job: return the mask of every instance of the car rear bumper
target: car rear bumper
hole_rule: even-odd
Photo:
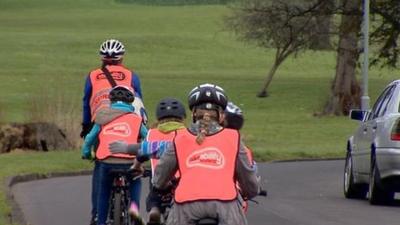
[[[376,160],[379,170],[381,179],[383,179],[391,177],[399,177],[400,179],[400,148],[380,148],[376,149]]]
[[[399,192],[400,190],[400,148],[378,148],[376,151],[376,158],[382,184],[387,188],[391,189],[392,191]]]

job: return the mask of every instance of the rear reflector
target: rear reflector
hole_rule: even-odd
[[[393,134],[392,132],[391,136],[391,140],[398,141],[400,141],[400,134],[397,133]]]

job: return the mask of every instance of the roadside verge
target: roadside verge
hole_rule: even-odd
[[[7,178],[4,185],[5,186],[6,198],[7,204],[11,207],[11,211],[8,216],[8,222],[13,225],[13,224],[24,225],[29,225],[25,219],[22,210],[18,204],[15,200],[12,190],[13,185],[19,183],[32,181],[36,180],[52,178],[59,177],[78,176],[83,175],[88,175],[92,174],[92,170],[83,170],[85,171],[67,172],[57,172],[45,174],[35,174],[19,175]]]

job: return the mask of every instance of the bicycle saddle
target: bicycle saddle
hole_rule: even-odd
[[[204,219],[200,219],[197,223],[197,225],[218,225],[218,219],[214,218],[202,218]]]

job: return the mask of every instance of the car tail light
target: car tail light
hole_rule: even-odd
[[[396,141],[400,141],[400,118],[396,120],[392,129],[391,136],[391,140]]]

